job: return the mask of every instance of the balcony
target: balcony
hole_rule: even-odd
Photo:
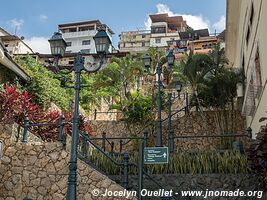
[[[85,31],[71,32],[67,32],[63,33],[63,36],[65,39],[70,38],[75,38],[84,37],[91,36],[91,37],[95,36],[96,32],[95,30],[88,30],[90,31]]]

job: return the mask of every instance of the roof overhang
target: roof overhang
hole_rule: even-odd
[[[26,80],[30,77],[29,76],[20,66],[15,63],[11,57],[4,48],[0,42],[0,63],[6,67],[11,70],[19,76],[25,80]]]

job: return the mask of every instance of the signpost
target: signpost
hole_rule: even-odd
[[[144,164],[164,164],[168,163],[169,159],[168,147],[145,147],[144,150]]]

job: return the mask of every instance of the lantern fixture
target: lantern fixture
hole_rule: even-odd
[[[111,41],[106,31],[104,30],[100,30],[93,38],[95,42],[95,45],[97,54],[108,54],[111,46]]]
[[[48,40],[50,44],[51,52],[52,55],[56,57],[62,57],[64,56],[67,45],[60,32],[55,32],[53,36]]]

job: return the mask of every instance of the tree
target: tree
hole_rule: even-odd
[[[106,66],[103,70],[99,71],[95,77],[95,80],[93,84],[94,89],[96,92],[96,94],[102,97],[106,100],[110,100],[110,97],[112,97],[116,104],[121,104],[124,99],[130,98],[130,93],[135,87],[136,82],[138,74],[142,72],[142,68],[140,64],[141,63],[139,59],[132,56],[132,55],[128,54],[122,58],[118,58],[114,57],[111,59],[111,63]]]
[[[184,69],[184,74],[190,83],[192,87],[193,92],[193,96],[191,100],[191,105],[195,105],[199,107],[202,114],[203,119],[205,118],[202,108],[216,111],[215,113],[217,124],[218,130],[222,133],[229,133],[229,131],[233,132],[234,128],[234,99],[236,96],[236,87],[237,83],[241,82],[243,78],[242,73],[227,67],[228,61],[225,55],[225,50],[218,45],[216,45],[211,53],[207,55],[198,55],[200,54],[192,55],[192,54],[188,56],[187,60],[182,62]]]

